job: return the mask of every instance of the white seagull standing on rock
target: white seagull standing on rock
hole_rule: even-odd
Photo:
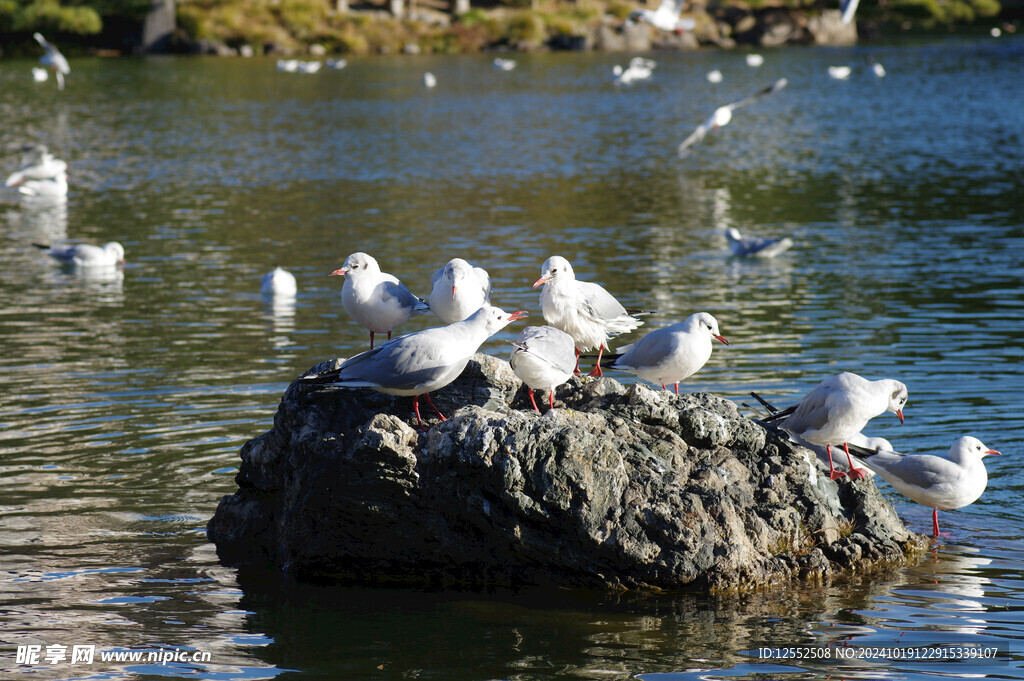
[[[412,316],[428,312],[430,307],[414,295],[393,275],[382,272],[376,260],[366,253],[358,252],[348,256],[342,267],[331,272],[329,276],[345,276],[342,291],[342,302],[346,311],[352,318],[370,331],[370,347],[373,348],[375,333],[387,333],[389,340],[394,329],[408,321]]]
[[[462,321],[482,306],[490,304],[491,285],[488,273],[484,269],[473,266],[462,258],[454,258],[432,275],[431,279],[432,289],[428,299],[429,308],[441,319],[447,323]]]
[[[717,109],[680,144],[677,150],[678,157],[682,158],[688,155],[692,147],[704,139],[708,133],[726,125],[732,120],[734,110],[748,105],[769,94],[774,93],[786,87],[788,82],[786,78],[781,78],[753,95],[742,100],[721,106]]]
[[[926,454],[904,455],[889,451],[878,451],[874,453],[857,449],[863,464],[888,482],[898,491],[917,503],[933,509],[933,536],[939,537],[938,510],[951,510],[966,506],[979,499],[987,485],[988,477],[983,458],[989,455],[1000,455],[998,451],[989,448],[976,438],[966,435],[957,440],[945,455],[932,455]]]
[[[540,296],[543,317],[548,324],[567,333],[573,338],[577,352],[599,348],[598,356],[590,375],[599,377],[603,375],[600,360],[610,338],[633,330],[644,323],[633,315],[644,314],[639,311],[629,312],[606,290],[598,284],[577,280],[571,264],[562,256],[551,256],[542,265],[542,276],[533,284],[533,288],[543,286]]]
[[[825,446],[830,468],[830,479],[836,480],[846,476],[843,472],[836,470],[832,461],[831,446],[842,445],[848,457],[850,479],[854,480],[864,477],[864,472],[853,464],[849,451],[848,441],[861,431],[870,419],[886,411],[894,412],[903,424],[902,410],[908,398],[908,392],[904,383],[891,379],[869,380],[849,372],[844,372],[825,379],[793,407],[779,411],[766,418],[766,422],[780,420],[778,426],[810,444]]]
[[[740,233],[738,229],[731,227],[726,230],[725,236],[733,255],[741,257],[752,256],[767,258],[775,257],[793,246],[793,242],[789,237],[773,238],[746,236]]]
[[[659,384],[664,388],[670,383],[674,384],[675,393],[678,394],[678,384],[702,368],[712,355],[712,338],[728,346],[728,340],[720,333],[717,320],[710,313],[700,312],[692,315],[682,322],[650,332],[635,343],[622,347],[620,355],[606,356],[606,368],[627,371],[646,381]]]
[[[109,242],[102,247],[86,244],[77,244],[61,246],[51,246],[40,244],[33,244],[38,248],[45,250],[49,255],[63,264],[78,269],[89,269],[114,268],[123,265],[125,260],[123,246],[117,242]]]
[[[353,388],[369,388],[386,394],[412,397],[418,427],[423,427],[418,404],[419,395],[423,396],[441,420],[447,420],[433,404],[428,393],[447,386],[461,374],[472,356],[486,340],[510,323],[527,315],[526,311],[518,311],[510,314],[494,306],[483,306],[465,320],[444,326],[431,328],[394,338],[377,347],[346,360],[338,369],[316,376],[302,377],[312,384],[328,387]]]
[[[21,167],[6,179],[6,186],[16,188],[22,194],[26,196],[53,197],[65,197],[68,189],[66,171],[67,165],[64,161],[54,158],[43,143],[24,147]]]
[[[637,23],[643,22],[661,30],[680,34],[686,31],[692,31],[696,24],[693,18],[679,18],[685,4],[685,0],[663,0],[656,10],[643,9],[631,11],[627,20]]]
[[[59,90],[64,90],[64,76],[69,75],[70,71],[70,67],[68,61],[56,46],[46,40],[40,33],[36,32],[33,36],[36,41],[44,48],[45,54],[40,58],[40,62],[55,73]]]
[[[527,386],[531,403],[535,411],[540,412],[532,392],[537,389],[548,390],[549,407],[554,408],[554,389],[569,380],[574,373],[576,362],[574,341],[567,333],[550,326],[535,326],[524,329],[512,344],[514,346],[509,361],[514,372]]]

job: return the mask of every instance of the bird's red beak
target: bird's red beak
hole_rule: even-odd
[[[348,270],[346,268],[342,267],[331,272],[328,276],[344,276],[347,272]]]
[[[456,293],[456,287],[454,284],[452,287],[452,299],[454,300]]]
[[[542,276],[533,284],[532,288],[536,288],[543,285],[552,278],[549,276],[546,277]]]
[[[901,424],[905,423],[904,422],[904,418],[902,410],[898,410],[897,409],[896,414]]]
[[[998,451],[991,449],[990,449],[985,452],[986,455],[1000,455],[1002,454]]]
[[[524,310],[520,310],[515,312],[510,315],[509,322],[516,321],[525,317],[528,316],[528,312]]]
[[[729,342],[724,336],[720,335],[713,335],[714,338],[719,341],[725,345],[729,345]]]

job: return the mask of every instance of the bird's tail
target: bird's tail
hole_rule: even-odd
[[[640,317],[652,315],[657,313],[657,311],[654,311],[638,309],[626,308],[627,314],[634,317]]]
[[[769,415],[762,420],[769,423],[780,420],[793,413],[796,409],[797,405],[792,405],[783,409],[779,409],[767,401],[755,392],[751,391],[750,395],[756,399],[763,407],[769,411]]]
[[[42,250],[49,250],[53,247],[50,245],[42,244],[34,242],[33,241],[33,246]]]
[[[600,362],[602,369],[608,369],[613,368],[613,366],[618,359],[622,357],[622,353],[604,353],[601,358],[601,362]],[[588,354],[582,355],[578,356],[580,360],[597,360],[597,354]]]

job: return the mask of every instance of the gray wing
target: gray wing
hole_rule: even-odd
[[[834,391],[819,385],[803,398],[792,415],[783,421],[779,426],[795,433],[803,433],[814,430],[821,430],[828,422],[830,410],[828,402]]]
[[[616,367],[622,366],[637,369],[656,366],[666,358],[676,348],[677,340],[673,332],[669,330],[671,326],[648,333],[638,341],[621,349],[626,350],[615,363]]]
[[[861,458],[862,463],[888,481],[892,482],[891,478],[896,478],[903,483],[926,489],[957,480],[960,474],[960,469],[956,464],[942,457],[931,455],[901,455],[894,453],[883,452],[870,456]]]
[[[780,78],[768,86],[760,90],[749,97],[727,105],[730,109],[734,111],[739,108],[746,106],[770,94],[777,92],[785,87],[788,83],[787,78]]]
[[[429,310],[429,306],[422,301],[409,291],[409,289],[399,282],[386,281],[381,283],[381,301],[387,301],[393,298],[397,300],[402,307],[411,311],[416,312]]]
[[[430,283],[432,289],[444,276],[445,265],[443,266],[435,272],[431,277]]]
[[[363,387],[403,390],[413,390],[440,377],[451,368],[443,362],[443,345],[422,331],[393,339],[375,348],[348,359],[337,371],[336,380],[330,384],[348,388]]]
[[[571,336],[559,330],[549,326],[533,326],[523,330],[514,343],[522,352],[526,352],[550,364],[564,373],[572,373],[576,368],[575,344]]]
[[[712,127],[709,119],[702,123],[681,143],[677,149],[677,155],[680,159],[686,156],[690,153],[690,148],[702,141],[706,136]]]
[[[579,281],[581,300],[585,314],[602,321],[609,321],[624,316],[628,316],[628,312],[609,292],[599,285],[591,282]]]

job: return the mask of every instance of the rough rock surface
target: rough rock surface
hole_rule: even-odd
[[[420,433],[411,426],[411,401],[364,390],[313,391],[296,381],[286,391],[270,431],[243,446],[237,493],[223,498],[207,530],[226,564],[271,563],[300,577],[328,577],[351,583],[421,585],[546,585],[613,588],[664,588],[747,589],[797,578],[809,579],[903,564],[924,539],[909,533],[871,481],[833,483],[812,454],[741,416],[734,404],[710,394],[676,395],[640,384],[625,387],[609,378],[586,382],[576,379],[558,390],[556,408],[541,415],[529,410],[525,393],[505,360],[477,354],[458,381],[433,395],[435,404],[451,418]]]

